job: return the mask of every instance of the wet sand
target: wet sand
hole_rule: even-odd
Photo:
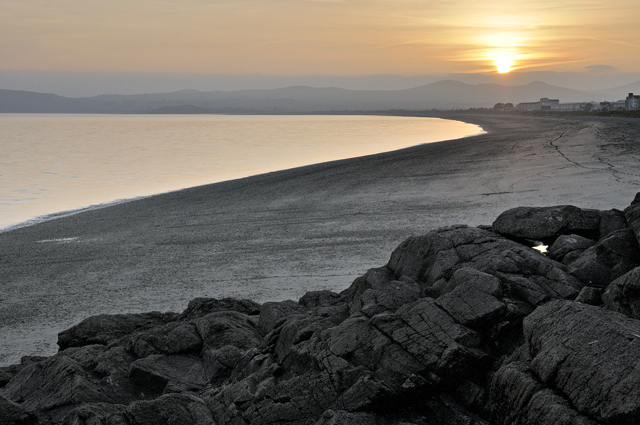
[[[563,204],[602,209],[627,207],[640,187],[640,120],[626,119],[452,113],[440,116],[481,125],[489,134],[420,146],[393,152],[326,163],[179,191],[73,215],[0,234],[0,365],[14,363],[24,355],[48,355],[56,352],[56,333],[93,314],[152,311],[181,311],[190,299],[201,296],[250,298],[259,302],[298,298],[307,291],[321,289],[342,290],[367,269],[385,264],[392,250],[405,238],[441,226],[463,223],[471,225],[490,224],[500,212],[512,207]]]

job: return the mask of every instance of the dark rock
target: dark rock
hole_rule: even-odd
[[[468,268],[463,268],[456,271],[443,291],[443,295],[436,300],[437,305],[446,311],[461,324],[472,327],[483,327],[492,325],[494,321],[503,317],[506,311],[506,305],[498,299],[502,294],[500,282],[496,277]]]
[[[308,292],[299,300],[299,304],[310,310],[309,313],[314,316],[323,317],[333,317],[336,323],[339,323],[348,317],[349,313],[349,307],[347,303],[348,299],[347,297],[328,290],[322,291],[314,291]]]
[[[382,289],[368,289],[362,295],[360,300],[361,312],[366,316],[371,317],[385,311],[394,311],[406,304],[418,300],[420,297],[421,291],[419,285],[413,281],[407,281],[395,280],[390,282]],[[352,309],[352,313],[356,310]]]
[[[597,306],[602,305],[603,302],[602,297],[604,290],[603,288],[599,288],[587,286],[584,286],[574,301],[586,304]]]
[[[289,316],[296,314],[305,314],[307,310],[301,305],[291,300],[287,300],[282,302],[268,302],[263,304],[260,309],[259,328],[265,334],[270,332],[280,321]]]
[[[328,307],[337,305],[346,302],[340,294],[327,290],[323,290],[321,291],[310,291],[306,293],[299,299],[299,304],[307,308]]]
[[[246,350],[262,344],[262,338],[258,330],[257,323],[257,317],[233,311],[221,311],[208,314],[193,321],[202,340],[204,349],[208,349],[212,348],[216,349],[227,345],[231,345]]]
[[[596,422],[581,414],[571,407],[568,401],[544,386],[529,369],[527,363],[515,362],[502,367],[496,373],[491,384],[490,396],[491,402],[491,422],[500,425],[596,425]]]
[[[72,359],[64,355],[57,355],[40,362],[24,367],[4,388],[0,390],[0,394],[10,400],[20,404],[21,407],[30,412],[40,412],[41,419],[45,418],[54,422],[61,420],[68,411],[80,404],[100,401],[113,402],[112,398],[101,387],[99,383],[91,374]]]
[[[546,244],[550,244],[561,235],[577,234],[592,239],[598,239],[599,235],[602,212],[597,210],[583,209],[568,205],[563,206],[541,207],[519,207],[508,210],[499,215],[493,224],[493,229],[499,233],[513,239],[540,241]]]
[[[125,413],[127,406],[119,404],[99,403],[87,403],[72,410],[64,419],[63,425],[132,425],[127,418]]]
[[[608,310],[616,311],[633,318],[640,319],[640,267],[638,267],[615,280],[607,287],[602,297],[603,302]]]
[[[417,281],[420,285],[432,288],[438,293],[444,289],[456,270],[464,267],[471,268],[494,276],[499,279],[505,297],[523,301],[533,306],[555,298],[575,298],[583,285],[574,277],[569,274],[567,267],[554,261],[534,250],[490,232],[464,226],[456,226],[432,231],[423,236],[408,238],[392,254],[387,267],[393,271],[397,279],[404,276]]]
[[[200,390],[204,388],[207,383],[205,376],[205,371],[201,360],[197,357],[178,355],[153,355],[148,357],[134,361],[129,368],[129,378],[134,382],[156,393],[167,393]]]
[[[640,192],[638,192],[635,197],[630,206],[625,209],[624,212],[627,224],[633,231],[639,243],[640,243]]]
[[[323,413],[321,418],[314,425],[385,425],[385,422],[381,420],[374,414],[362,412],[355,413],[338,410],[340,411],[327,410]]]
[[[225,311],[233,311],[247,315],[255,315],[259,314],[260,308],[260,304],[250,300],[242,300],[231,298],[216,299],[214,298],[196,298],[189,302],[188,306],[183,313],[179,315],[179,320],[183,320],[194,319],[205,316],[211,313]]]
[[[607,211],[602,211],[599,232],[599,239],[605,238],[612,233],[619,230],[623,230],[627,228],[627,223],[624,212],[614,209]]]
[[[472,408],[476,410],[484,409],[486,394],[485,389],[471,381],[465,380],[455,389],[454,394],[455,400],[462,406],[467,409]]]
[[[17,404],[7,399],[0,395],[0,425],[36,425],[38,422],[37,418]]]
[[[569,263],[562,260],[569,254],[572,254],[573,259],[582,254],[587,249],[596,244],[596,241],[577,235],[560,235],[548,249],[547,254],[551,259],[567,264]]]
[[[151,329],[146,331],[138,332],[132,336],[131,344],[133,353],[139,357],[145,357],[154,354],[168,354],[191,353],[199,352],[202,347],[202,340],[194,324],[189,322],[180,321],[168,323]]]
[[[211,412],[203,400],[193,395],[187,394],[168,394],[155,400],[135,402],[130,405],[126,411],[126,415],[129,419],[130,425],[215,425]]]
[[[139,330],[148,329],[160,325],[165,324],[176,319],[178,315],[174,313],[168,313],[150,312],[152,313],[132,314],[100,315],[90,317],[69,329],[58,334],[58,344],[61,350],[71,347],[76,347],[93,344],[108,344],[124,336]]]
[[[220,383],[229,377],[232,371],[242,358],[247,351],[232,345],[226,345],[219,348],[210,348],[204,351],[202,355],[202,359],[207,381],[213,383]]]
[[[494,419],[498,423],[555,424],[554,413],[563,412],[562,417],[585,417],[599,423],[613,423],[623,425],[637,424],[640,416],[640,370],[637,366],[640,360],[640,321],[590,305],[558,300],[550,302],[538,308],[524,320],[525,345],[523,351],[530,360],[524,365],[506,364],[495,374],[491,389]],[[553,391],[541,394],[537,400],[532,396],[547,388]],[[548,418],[543,422],[534,422],[540,418]],[[563,423],[575,423],[568,420]]]
[[[572,268],[571,273],[589,286],[599,287],[603,288],[607,286],[615,279],[621,276],[636,267],[640,265],[640,249],[632,231],[629,228],[624,230],[615,231],[592,247],[583,252],[584,253],[568,265]]]

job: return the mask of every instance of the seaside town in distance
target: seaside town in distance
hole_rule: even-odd
[[[538,111],[613,111],[636,110],[640,110],[640,95],[636,95],[629,93],[626,99],[616,101],[590,102],[560,103],[559,99],[542,98],[537,102],[527,102],[519,103],[514,107],[512,103],[497,103],[493,109],[500,110]]]

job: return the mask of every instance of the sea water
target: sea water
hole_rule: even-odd
[[[125,115],[45,114],[0,114],[0,230],[35,222],[82,209],[98,207],[109,203],[211,183],[316,163],[389,151],[420,144],[459,138],[483,132],[478,126],[457,121],[417,117],[320,115]]]

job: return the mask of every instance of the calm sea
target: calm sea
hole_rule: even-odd
[[[480,127],[462,122],[429,118],[366,116],[274,116],[220,115],[71,115],[49,114],[0,114],[0,229],[50,218],[61,213],[184,188],[321,162],[394,150],[414,145],[463,137],[482,132]]]

